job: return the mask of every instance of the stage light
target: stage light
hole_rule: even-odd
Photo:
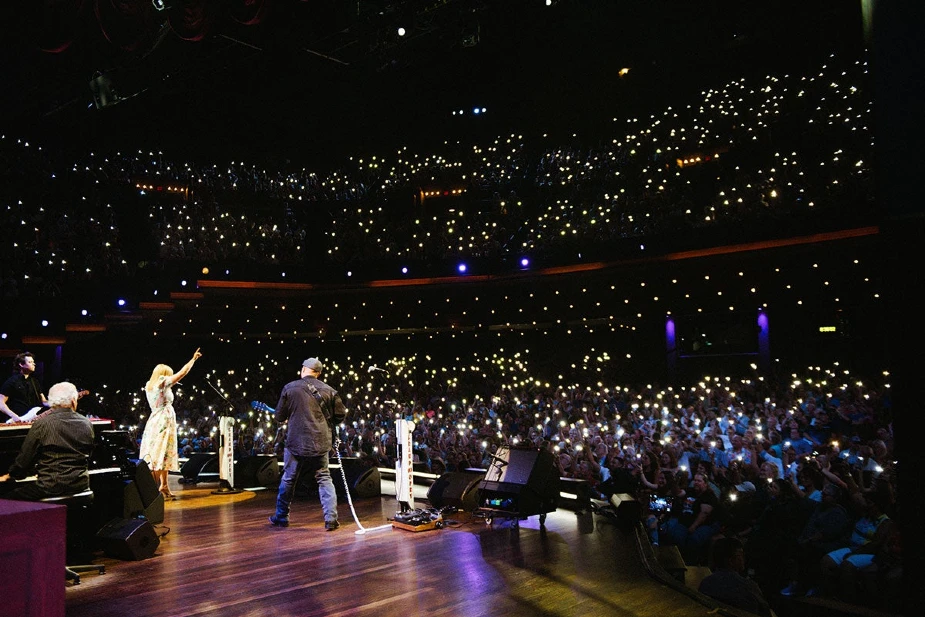
[[[408,268],[406,267],[402,267],[401,271],[403,275],[404,274],[408,274]]]
[[[48,327],[49,323],[47,320],[42,320],[41,323],[42,327]]]
[[[4,331],[1,335],[0,333],[0,339],[6,340],[8,336],[9,335],[5,332]]]
[[[120,298],[117,302],[118,306],[123,307],[126,305],[126,301],[125,300]]]
[[[81,315],[85,317],[88,316],[89,313],[87,309],[82,309],[81,311]]]
[[[187,281],[186,280],[182,280],[180,285],[185,287],[187,285]]]
[[[401,37],[405,36],[406,32],[406,29],[403,27],[399,27],[397,31],[399,37]]]
[[[203,267],[202,270],[202,274],[204,275],[208,275],[209,273],[210,272],[208,267]]]
[[[352,271],[347,271],[346,276],[348,277],[352,277]]]
[[[520,260],[520,264],[522,268],[524,268],[528,267],[530,262],[528,258],[525,257]]]
[[[463,274],[467,272],[467,268],[466,264],[462,263],[458,265],[457,269],[459,273]]]
[[[474,108],[473,109],[473,113],[477,115],[481,112],[480,108],[476,107]]]

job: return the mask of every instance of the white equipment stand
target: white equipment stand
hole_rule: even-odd
[[[244,492],[240,489],[234,488],[234,440],[233,429],[235,421],[234,417],[222,416],[219,422],[219,469],[220,487],[211,494],[234,494]]]
[[[414,509],[413,480],[413,444],[412,437],[415,426],[414,421],[399,419],[396,423],[397,450],[398,458],[396,465],[396,496],[401,508],[401,512],[406,512]]]

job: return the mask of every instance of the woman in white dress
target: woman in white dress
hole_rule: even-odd
[[[190,360],[175,374],[169,366],[162,364],[156,366],[144,389],[152,412],[144,429],[138,457],[147,463],[161,492],[168,499],[175,498],[168,487],[168,475],[170,471],[179,471],[176,415],[172,404],[174,397],[171,388],[188,374],[196,360],[202,356],[198,348]]]

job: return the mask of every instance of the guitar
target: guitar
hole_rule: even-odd
[[[32,408],[27,412],[20,416],[19,422],[32,422],[35,417],[50,407],[47,401],[40,405]],[[82,390],[78,392],[78,400],[84,396],[90,394],[89,390]],[[17,422],[11,418],[5,423],[9,424]]]
[[[262,402],[258,401],[251,401],[250,405],[254,410],[268,413],[272,414],[275,413],[275,409],[269,406]]]

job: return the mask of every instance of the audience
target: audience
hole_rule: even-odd
[[[304,264],[340,283],[347,271],[398,279],[400,264],[433,272],[458,260],[480,260],[485,269],[502,270],[524,255],[548,265],[637,258],[640,252],[737,243],[776,225],[811,233],[837,220],[844,226],[871,222],[871,112],[866,61],[834,57],[814,75],[769,76],[759,82],[733,81],[645,118],[615,119],[610,132],[565,144],[544,136],[511,134],[486,143],[443,143],[428,154],[401,147],[386,156],[355,157],[328,171],[266,169],[250,163],[180,162],[161,152],[88,153],[78,161],[5,134],[0,140],[0,181],[7,199],[0,206],[0,221],[10,234],[0,250],[0,295],[10,309],[10,331],[34,327],[19,309],[43,299],[52,310],[84,309],[89,323],[109,309],[116,286],[139,298],[165,299],[181,276],[303,281]],[[208,331],[228,352],[214,355],[208,384],[185,384],[179,416],[180,457],[215,450],[219,414],[236,416],[236,455],[282,452],[278,426],[253,401],[275,402],[291,359],[305,357],[304,347],[337,333],[388,330],[388,334],[333,354],[330,377],[346,398],[349,416],[338,428],[338,453],[388,468],[396,463],[395,419],[414,419],[415,459],[433,473],[484,466],[500,445],[543,447],[555,453],[560,475],[586,480],[597,498],[625,491],[664,499],[667,508],[644,517],[653,542],[678,545],[689,564],[705,564],[711,551],[716,571],[701,590],[730,604],[765,614],[768,606],[746,574],[768,595],[820,591],[869,605],[895,591],[902,567],[900,539],[892,520],[895,489],[888,382],[861,381],[842,367],[811,368],[794,379],[705,377],[677,388],[626,380],[618,386],[614,360],[591,343],[579,355],[561,348],[549,366],[532,366],[522,330],[545,321],[587,332],[589,342],[600,332],[635,331],[600,304],[635,302],[641,293],[576,287],[528,291],[533,314],[523,314],[524,303],[423,293],[416,303],[447,308],[429,316],[410,306],[351,298],[316,301],[315,306],[231,311],[183,327],[168,315],[151,327],[152,338]],[[139,393],[87,371],[97,412],[139,438],[145,410]],[[460,347],[454,360],[407,352],[397,340],[411,331],[430,338],[441,332]],[[255,337],[265,322],[296,341],[254,356]],[[490,342],[474,335],[467,350],[456,337],[464,325],[477,334],[499,323],[508,327]],[[390,371],[388,386],[362,367],[374,362]],[[727,279],[708,293],[730,296]],[[806,287],[832,290],[826,278]],[[666,248],[657,245],[669,236],[680,240]],[[55,329],[74,318],[61,314]],[[384,340],[394,355],[382,358]],[[748,295],[755,285],[737,282]]]

